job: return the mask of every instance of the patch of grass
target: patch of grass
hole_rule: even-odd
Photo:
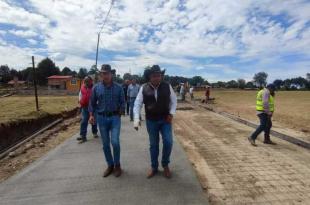
[[[274,121],[282,126],[291,128],[299,130],[303,129],[310,130],[310,91],[280,91],[276,92],[275,105]],[[214,106],[224,111],[235,114],[250,120],[257,121],[256,110],[255,111],[256,95],[257,91],[230,90],[222,90],[213,89],[211,92],[211,97],[216,97]],[[196,92],[194,97],[200,98],[204,97],[204,92]]]
[[[35,98],[32,96],[10,96],[12,97],[0,98],[0,123],[5,123],[15,121],[21,119],[33,119],[49,114],[56,114],[60,113],[64,111],[69,111],[77,106],[78,96],[45,96],[39,97],[39,105],[40,111],[38,112],[36,111],[35,102]]]

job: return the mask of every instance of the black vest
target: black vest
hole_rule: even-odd
[[[158,88],[157,89],[157,100],[156,102],[155,93],[155,89],[148,83],[143,86],[143,92],[142,90],[143,96],[143,102],[145,105],[146,119],[151,120],[157,120],[164,119],[170,112],[170,86],[169,84],[165,82],[161,82]]]

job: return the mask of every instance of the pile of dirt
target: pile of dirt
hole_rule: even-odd
[[[71,117],[77,114],[78,108],[74,108],[73,110],[67,111],[57,114],[53,114],[43,113],[40,117],[35,119],[19,120],[13,122],[5,123],[0,124],[0,134],[1,132],[0,141],[0,152],[5,150],[7,149],[18,142],[22,140],[26,137],[29,136],[57,119],[62,118],[66,119],[67,118]]]
[[[78,115],[77,117],[67,119],[61,122],[54,127],[50,129],[45,131],[37,136],[33,139],[26,143],[27,144],[22,145],[12,152],[7,156],[0,160],[0,184],[4,180],[11,176],[15,174],[34,161],[56,147],[64,141],[71,137],[78,131],[80,118]]]

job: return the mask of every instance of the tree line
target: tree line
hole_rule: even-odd
[[[200,76],[189,77],[165,75],[163,80],[170,82],[173,87],[177,86],[181,83],[188,83],[192,86],[204,86],[208,85],[217,88],[228,88],[251,89],[255,89],[260,88],[266,85],[267,83],[268,74],[265,72],[259,72],[254,75],[252,80],[247,82],[246,80],[239,78],[241,79],[226,81],[220,81],[212,83],[208,82],[207,80]],[[46,58],[39,62],[36,68],[37,81],[39,85],[43,86],[47,85],[47,77],[54,75],[70,75],[82,79],[88,75],[93,75],[97,73],[96,65],[93,65],[90,69],[84,68],[80,68],[78,72],[74,71],[67,67],[65,67],[61,70],[51,59]],[[33,71],[32,67],[28,67],[22,70],[18,71],[5,65],[0,65],[0,84],[6,84],[16,76],[19,78],[17,79],[32,83],[33,79]],[[287,79],[277,79],[273,82],[278,90],[295,90],[297,89],[310,90],[310,73],[307,73],[305,78],[303,77],[299,77]],[[147,79],[144,79],[143,75],[133,75],[129,73],[125,73],[122,77],[118,74],[114,75],[115,82],[122,83],[126,80],[134,78],[140,83],[145,83]],[[147,69],[148,67],[144,68]]]

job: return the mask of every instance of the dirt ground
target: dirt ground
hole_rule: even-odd
[[[310,91],[280,91],[276,92],[275,105],[275,112],[273,117],[274,127],[289,128],[298,131],[310,134]],[[215,97],[215,104],[210,104],[216,108],[252,121],[259,122],[256,116],[255,105],[256,95],[257,91],[250,91],[227,89],[213,89],[210,96]],[[196,92],[195,95],[196,98],[200,98],[204,96],[204,92]]]
[[[282,204],[310,204],[310,151],[276,138],[271,138],[278,144],[274,146],[262,144],[262,135],[258,140],[258,147],[250,146],[247,137],[253,132],[252,128],[233,121],[215,113],[207,111],[202,108],[180,103],[179,108],[192,106],[194,110],[178,110],[175,119],[175,134],[177,138],[182,144],[200,179],[202,186],[208,195],[211,204]]]
[[[40,111],[38,112],[35,111],[35,100],[33,96],[9,96],[11,97],[0,98],[0,123],[6,123],[11,121],[15,121],[21,119],[35,119],[42,115],[49,114],[57,114],[62,112],[71,110],[76,107],[77,107],[78,103],[78,96],[41,96],[38,98]]]
[[[10,157],[8,156],[0,160],[0,182],[6,179],[15,174],[31,163],[37,159],[41,157],[49,151],[53,149],[67,139],[71,137],[75,134],[79,128],[79,124],[80,118],[76,116],[75,118],[71,118],[64,121],[59,124],[53,128],[46,131],[17,149],[17,150],[13,152],[17,155],[14,157]]]

